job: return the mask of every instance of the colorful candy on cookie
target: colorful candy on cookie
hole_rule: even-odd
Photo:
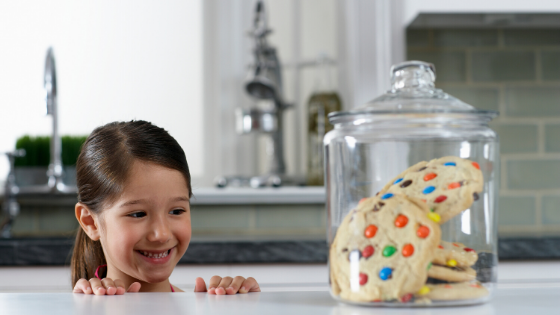
[[[469,267],[474,265],[478,259],[478,254],[472,248],[466,247],[463,243],[452,242],[454,243],[442,241],[436,250],[434,258],[432,262],[437,265],[456,267]],[[455,266],[451,265],[455,264]]]
[[[338,294],[342,299],[362,302],[379,301],[411,302],[414,293],[421,289],[428,277],[428,266],[433,259],[434,254],[441,241],[440,227],[427,216],[428,208],[425,203],[398,193],[385,193],[362,201],[354,211],[349,212],[340,225],[330,249],[329,262],[332,282],[336,284],[333,294]]]
[[[380,191],[380,195],[395,194],[405,194],[410,197],[417,198],[425,202],[431,210],[430,218],[441,225],[459,213],[470,207],[472,203],[478,200],[483,190],[483,177],[479,163],[454,156],[447,156],[427,162],[423,161],[407,169],[392,180]]]

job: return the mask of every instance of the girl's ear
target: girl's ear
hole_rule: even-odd
[[[100,234],[98,222],[97,218],[93,214],[87,206],[79,202],[75,205],[75,214],[78,221],[81,227],[90,238],[94,241],[100,240]]]

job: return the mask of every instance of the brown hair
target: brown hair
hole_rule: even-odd
[[[190,196],[192,196],[190,173],[184,152],[175,139],[165,130],[145,121],[132,121],[128,122],[113,122],[97,128],[92,132],[83,145],[76,164],[77,174],[78,198],[79,202],[87,206],[92,213],[99,215],[103,208],[115,200],[122,191],[128,175],[129,169],[135,159],[154,163],[181,172],[185,178]],[[71,262],[71,277],[73,287],[80,278],[88,280],[93,277],[96,269],[99,265],[107,264],[100,241],[92,241],[80,226],[76,236]]]

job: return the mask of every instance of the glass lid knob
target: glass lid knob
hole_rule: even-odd
[[[392,90],[397,90],[406,88],[435,87],[435,80],[436,76],[435,71],[435,66],[430,63],[419,61],[407,61],[391,66],[391,78]]]

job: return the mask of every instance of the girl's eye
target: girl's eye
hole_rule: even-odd
[[[185,210],[183,209],[176,209],[172,210],[168,213],[175,215],[179,215],[185,212]]]
[[[146,216],[146,213],[144,212],[134,212],[136,213],[132,213],[127,216],[129,216],[135,218],[140,218]]]

